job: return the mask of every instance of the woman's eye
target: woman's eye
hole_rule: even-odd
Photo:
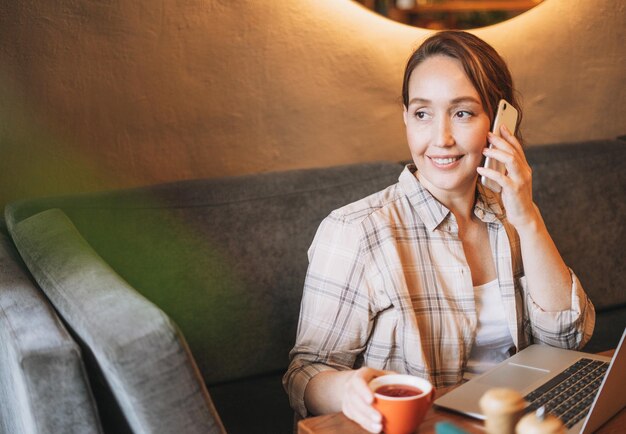
[[[415,116],[419,119],[425,119],[427,115],[426,112],[422,111],[417,111],[415,114]]]
[[[472,113],[468,111],[463,110],[461,111],[456,112],[455,116],[460,119],[466,119],[471,117],[472,115]]]

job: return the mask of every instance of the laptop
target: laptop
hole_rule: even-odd
[[[515,389],[521,393],[529,403],[525,411],[529,412],[543,406],[545,411],[558,417],[562,420],[570,433],[590,433],[596,430],[626,405],[626,358],[625,329],[612,359],[604,356],[556,348],[544,345],[532,345],[480,375],[475,377],[434,401],[436,406],[459,412],[478,419],[486,419],[479,408],[479,400],[485,391],[494,387],[503,387]]]

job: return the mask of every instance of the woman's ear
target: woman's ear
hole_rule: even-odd
[[[408,117],[407,119],[408,113],[406,106],[402,106],[404,107],[403,116],[403,118],[405,126],[407,125]]]

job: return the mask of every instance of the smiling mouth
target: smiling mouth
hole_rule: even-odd
[[[441,158],[433,157],[429,157],[435,164],[444,166],[447,165],[451,164],[459,160],[463,156],[456,156],[454,157],[449,157]]]

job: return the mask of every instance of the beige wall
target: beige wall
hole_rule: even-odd
[[[89,0],[0,0],[0,204],[20,197],[140,185],[183,178],[210,177],[383,159],[396,160],[407,158],[399,98],[402,68],[408,54],[427,32],[382,19],[347,0],[294,0],[272,1],[240,0],[151,0],[94,2]],[[546,0],[543,4],[507,23],[475,31],[498,48],[509,62],[525,100],[525,138],[531,144],[610,137],[626,133],[625,50],[626,3],[619,0]]]

